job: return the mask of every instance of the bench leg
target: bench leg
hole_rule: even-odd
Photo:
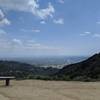
[[[10,80],[8,79],[6,79],[6,86],[9,86],[10,82]]]

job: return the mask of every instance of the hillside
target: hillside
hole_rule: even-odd
[[[29,64],[23,63],[12,61],[0,61],[0,76],[14,76],[19,79],[35,79],[52,80],[62,80],[79,81],[99,81],[100,79],[100,53],[98,54],[96,54],[86,60],[83,61],[78,63],[67,65],[61,69],[53,68],[49,67],[49,68],[40,67],[35,65],[31,65]]]
[[[100,53],[98,54],[96,54],[84,61],[74,64],[73,64],[66,66],[62,69],[56,74],[56,77],[61,79],[64,80],[78,80],[82,81],[80,80],[85,81],[95,81],[100,80]]]
[[[0,61],[0,76],[15,76],[17,78],[23,78],[21,79],[26,78],[24,79],[29,78],[38,78],[46,76],[46,77],[51,75],[57,72],[58,72],[59,69],[48,67],[50,68],[45,68],[37,66],[24,63],[17,62],[13,61]]]

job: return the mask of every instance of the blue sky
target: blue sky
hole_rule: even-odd
[[[100,52],[100,5],[99,7],[100,1],[98,0],[0,0],[0,55],[3,56],[27,56],[54,55],[66,55],[70,56],[75,55],[90,55],[95,53]]]

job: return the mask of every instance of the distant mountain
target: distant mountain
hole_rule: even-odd
[[[58,76],[58,79],[67,80],[78,80],[82,81],[80,80],[85,81],[95,81],[100,80],[100,53],[98,54],[96,54],[84,61],[78,63],[67,65],[59,71],[56,75],[57,78]]]
[[[37,76],[40,77],[38,76],[44,77],[42,76],[46,76],[46,77],[56,73],[60,70],[56,68],[47,67],[49,68],[37,67],[39,66],[37,66],[24,63],[17,62],[13,61],[0,61],[0,76],[15,76],[17,78],[37,78]]]

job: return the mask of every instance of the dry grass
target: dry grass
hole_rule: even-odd
[[[53,81],[46,81],[30,80],[26,80],[22,81],[13,81],[11,82],[11,86],[7,87],[3,86],[4,83],[1,80],[0,83],[0,100],[100,100],[100,84],[99,82],[95,82],[91,83],[93,82],[88,83],[80,82],[67,82],[55,81],[57,82]]]

